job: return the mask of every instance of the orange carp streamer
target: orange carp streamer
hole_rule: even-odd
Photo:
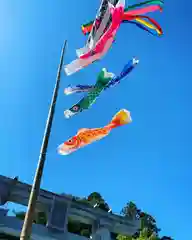
[[[77,134],[59,146],[57,150],[59,154],[63,155],[67,155],[83,147],[101,139],[105,137],[110,133],[113,128],[116,128],[127,124],[132,122],[130,112],[125,109],[122,109],[114,116],[109,124],[101,128],[96,128],[90,129],[84,128],[79,130]]]

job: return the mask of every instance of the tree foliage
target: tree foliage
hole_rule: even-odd
[[[129,236],[125,236],[119,235],[117,236],[117,240],[159,240],[159,238],[154,234],[153,234],[149,236],[148,235],[148,230],[149,229],[145,228],[144,229],[140,231],[138,236],[137,237]]]
[[[165,237],[165,236],[161,238],[156,235],[156,233],[152,233],[149,237],[149,233],[147,228],[144,228],[144,229],[140,231],[138,236],[137,237],[131,236],[125,236],[119,235],[117,236],[117,240],[173,240],[173,239],[169,237]]]
[[[160,230],[157,226],[156,221],[151,215],[147,213],[140,210],[136,205],[136,204],[131,201],[126,204],[126,206],[121,210],[121,214],[125,217],[128,217],[132,219],[140,219],[141,223],[141,227],[138,232],[136,232],[132,238],[135,239],[139,238],[141,233],[147,235],[148,238],[154,238],[156,235],[157,237]]]
[[[117,238],[119,240],[174,240],[170,237],[167,237],[165,236],[161,238],[159,236],[160,228],[157,227],[157,224],[155,218],[149,214],[140,210],[133,201],[129,201],[121,211],[121,215],[125,216],[123,217],[128,217],[132,219],[139,219],[141,222],[141,226],[139,230],[132,236],[124,236],[118,235]]]
[[[125,217],[128,217],[132,219],[138,219],[139,217],[140,212],[139,211],[136,205],[136,204],[131,201],[127,203],[125,207],[124,206],[120,213]]]
[[[47,221],[47,217],[45,212],[36,212],[35,215],[35,219],[34,217],[33,223],[37,224],[46,225]],[[22,220],[24,220],[25,216],[25,212],[21,211],[23,212],[16,212],[14,211],[15,216],[19,219]]]

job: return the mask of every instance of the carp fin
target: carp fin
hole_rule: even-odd
[[[88,128],[83,128],[79,129],[77,134],[84,132],[88,130]]]

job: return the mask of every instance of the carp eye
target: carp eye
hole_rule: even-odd
[[[76,105],[74,106],[73,106],[72,110],[76,112],[79,111],[79,107],[80,106]]]

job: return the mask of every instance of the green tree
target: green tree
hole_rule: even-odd
[[[140,219],[141,221],[141,226],[140,230],[147,229],[148,233],[148,237],[150,237],[152,234],[158,236],[158,234],[160,230],[157,226],[156,221],[152,216],[145,212],[143,212],[139,209],[137,207],[135,203],[131,201],[126,204],[126,205],[121,211],[121,213],[124,217],[128,217],[132,219]],[[138,232],[136,233],[135,233],[133,237],[136,239],[141,235],[139,235],[140,233]]]
[[[148,229],[148,236],[152,236],[150,235],[155,234],[158,236],[158,234],[160,230],[157,226],[156,221],[154,218],[155,217],[153,217],[147,213],[143,212],[140,212],[139,215],[139,217],[141,221],[141,230],[145,228]]]
[[[103,210],[108,212],[110,209],[109,205],[107,203],[98,192],[93,192],[87,197],[87,201],[93,206],[95,206],[96,203],[97,205],[97,207]]]
[[[126,217],[128,217],[132,219],[135,219],[139,217],[139,211],[136,205],[136,204],[131,201],[127,203],[125,207],[121,210],[121,214]]]
[[[96,192],[92,192],[89,196],[88,194],[87,200],[88,198],[88,201],[94,201],[98,202],[103,200],[103,199],[100,193]]]
[[[90,225],[76,221],[73,221],[73,220],[69,218],[68,221],[68,232],[83,236],[87,237],[89,238],[91,234],[91,225]]]
[[[47,216],[45,212],[37,212],[36,211],[35,216],[33,223],[37,224],[46,225],[47,221]],[[23,212],[19,212],[13,211],[16,217],[21,220],[24,220],[25,216],[25,212],[21,211]]]
[[[135,203],[131,201],[126,204],[126,205],[121,211],[121,215],[125,216],[123,217],[128,217],[132,219],[139,219],[141,222],[141,227],[138,232],[137,232],[132,236],[126,236],[118,235],[117,238],[119,240],[174,240],[170,237],[167,237],[165,236],[161,238],[159,236],[160,229],[157,226],[156,219],[149,214],[138,209]]]
[[[132,240],[133,239],[132,236],[125,236],[118,234],[116,239],[119,240]]]
[[[156,235],[152,234],[151,236],[148,236],[148,231],[145,227],[142,231],[140,231],[139,235],[135,238],[130,236],[126,236],[118,235],[117,240],[159,240],[159,239]]]

